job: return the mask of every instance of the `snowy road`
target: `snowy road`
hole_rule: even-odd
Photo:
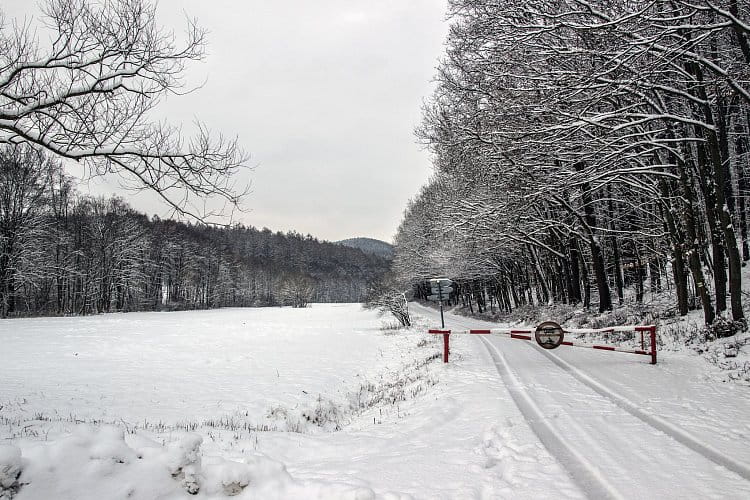
[[[578,487],[591,498],[750,498],[750,459],[747,436],[750,431],[750,410],[746,388],[716,383],[690,374],[691,359],[664,359],[655,367],[639,357],[563,347],[553,352],[545,351],[530,342],[503,337],[453,336],[451,349],[459,351],[466,343],[482,343],[488,354],[488,368],[497,372],[529,426],[551,455],[555,457]],[[486,328],[492,324],[447,314],[445,328]],[[439,324],[439,312],[414,304],[413,310]]]

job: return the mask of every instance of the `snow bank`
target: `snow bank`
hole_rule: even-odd
[[[64,498],[74,498],[80,500],[122,499],[187,498],[210,499],[231,497],[253,499],[293,498],[349,499],[364,500],[376,497],[371,489],[355,485],[294,480],[283,464],[258,453],[249,455],[241,462],[214,456],[204,456],[201,450],[202,438],[196,434],[186,434],[176,441],[163,445],[138,436],[129,444],[121,429],[109,426],[95,427],[80,424],[70,436],[49,442],[37,442],[23,449],[23,460],[19,449],[12,446],[0,446],[0,498],[18,500]]]

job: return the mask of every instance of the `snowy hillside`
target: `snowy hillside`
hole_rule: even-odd
[[[335,243],[345,246],[359,249],[366,253],[375,255],[389,259],[393,258],[394,251],[393,246],[386,242],[380,240],[369,238],[360,237],[358,238],[353,238],[342,240]]]
[[[92,317],[7,320],[0,323],[0,380],[0,498],[18,500],[130,498],[319,498],[324,499],[587,498],[746,498],[750,497],[750,451],[746,445],[750,424],[750,402],[745,385],[717,383],[702,357],[662,351],[656,367],[637,356],[570,348],[547,352],[528,342],[502,338],[453,337],[450,364],[439,362],[440,338],[423,333],[439,320],[436,311],[412,304],[419,325],[408,331],[384,330],[377,316],[354,305],[318,305],[307,309],[229,309],[213,311],[116,314]],[[447,327],[483,327],[485,323],[446,314]]]

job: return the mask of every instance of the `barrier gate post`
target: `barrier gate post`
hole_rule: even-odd
[[[449,340],[450,334],[449,332],[447,333],[443,333],[444,346],[443,355],[443,361],[444,363],[448,363],[449,355]]]
[[[654,365],[657,364],[656,333],[656,325],[651,325],[649,326],[636,326],[635,331],[640,333],[641,337],[641,350],[638,354],[643,354],[650,355],[651,359],[650,364]],[[649,335],[650,347],[649,351],[645,351],[644,340],[644,332],[648,332]]]
[[[443,338],[443,362],[448,364],[449,354],[449,338],[452,330],[438,329],[429,329],[428,332],[430,334],[442,334]]]
[[[651,350],[650,349],[651,357],[651,364],[657,364],[656,341],[656,326],[652,325],[650,328],[650,332]]]

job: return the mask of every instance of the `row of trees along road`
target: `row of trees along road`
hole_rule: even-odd
[[[239,226],[225,228],[150,218],[135,211],[119,198],[93,198],[77,194],[70,178],[65,176],[59,164],[29,146],[0,147],[0,312],[2,316],[46,314],[88,314],[101,312],[246,306],[288,305],[303,307],[309,302],[355,302],[363,300],[369,283],[383,275],[389,267],[389,261],[355,249],[292,233],[285,234]]]
[[[523,304],[557,302],[596,304],[601,312],[623,302],[625,287],[633,286],[636,300],[642,300],[646,283],[655,290],[674,288],[679,315],[701,306],[708,325],[719,315],[743,321],[741,268],[748,259],[748,164],[750,141],[750,5],[738,0],[535,1],[450,0],[451,25],[445,54],[437,72],[437,90],[424,108],[423,123],[416,133],[434,155],[435,176],[409,204],[397,236],[396,273],[412,283],[441,274],[459,279],[464,295],[480,303],[487,294],[503,309]]]

